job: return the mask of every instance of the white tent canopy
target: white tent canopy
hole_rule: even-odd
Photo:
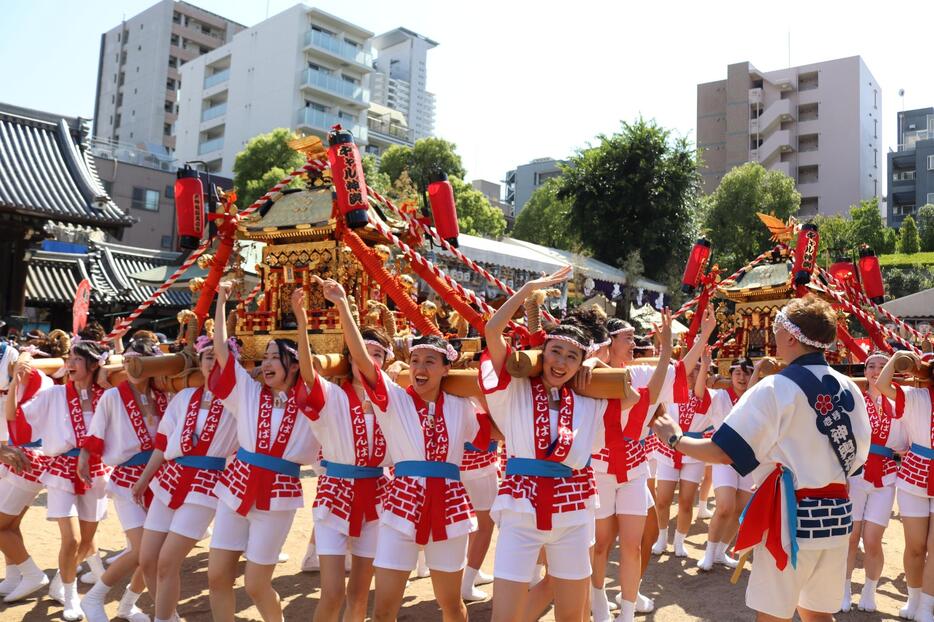
[[[458,238],[460,251],[474,262],[492,264],[510,268],[536,272],[551,273],[568,264],[560,259],[542,253],[534,249],[508,243],[511,238],[504,238],[500,241],[464,234],[460,234]],[[452,256],[447,250],[440,250],[441,254]]]

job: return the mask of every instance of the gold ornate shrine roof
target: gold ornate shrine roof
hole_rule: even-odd
[[[724,297],[736,302],[747,302],[787,298],[791,295],[791,264],[785,260],[780,262],[755,266],[734,282],[722,285],[717,289]]]

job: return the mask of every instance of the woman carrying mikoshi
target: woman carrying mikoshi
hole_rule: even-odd
[[[183,389],[172,398],[159,425],[152,457],[133,489],[133,495],[139,504],[151,492],[152,498],[144,525],[140,555],[140,561],[147,585],[155,601],[155,622],[173,622],[179,619],[176,610],[179,601],[182,563],[197,542],[204,538],[215,515],[217,500],[214,489],[228,457],[234,454],[238,446],[235,419],[224,406],[221,399],[204,386]],[[208,379],[215,363],[214,344],[210,337],[201,335],[194,344],[203,378]],[[228,348],[236,355],[237,345],[232,339]]]
[[[896,409],[895,404],[881,393],[876,384],[889,358],[888,354],[878,351],[871,353],[864,364],[864,375],[867,381],[867,387],[863,394],[872,431],[870,453],[862,473],[849,478],[850,497],[853,504],[853,531],[850,536],[844,597],[841,611],[851,610],[851,580],[856,561],[858,546],[861,539],[865,548],[864,559],[865,579],[858,605],[859,610],[872,612],[876,611],[875,592],[884,566],[883,536],[891,516],[895,499],[898,464],[895,459],[896,454],[905,452],[908,448],[908,438],[902,423],[902,410]],[[904,518],[905,509],[901,509]]]
[[[445,622],[466,621],[467,612],[461,597],[461,585],[469,534],[476,529],[476,519],[459,472],[465,441],[484,447],[490,440],[489,419],[478,416],[472,401],[443,392],[440,384],[459,355],[446,340],[436,336],[414,338],[409,350],[411,386],[404,390],[376,365],[369,355],[365,341],[353,320],[345,292],[336,281],[316,279],[326,299],[335,305],[339,313],[347,346],[371,402],[394,464],[394,476],[381,514],[376,556],[374,561],[376,584],[374,622],[395,621],[403,599],[408,576],[415,568],[420,547],[424,549],[436,600]]]
[[[896,415],[901,414],[901,422],[910,447],[901,462],[895,486],[904,533],[905,547],[903,560],[908,591],[908,602],[900,611],[900,617],[925,622],[934,621],[934,563],[930,544],[934,539],[934,415],[934,388],[901,386],[894,383],[895,365],[898,358],[909,357],[918,363],[918,356],[900,351],[886,363],[875,384],[882,395],[896,403]]]
[[[33,397],[20,405],[26,422],[31,429],[33,439],[42,439],[43,452],[49,459],[39,479],[47,488],[47,518],[58,522],[62,540],[59,555],[59,571],[49,588],[49,595],[64,606],[63,618],[67,620],[77,620],[82,618],[76,583],[77,565],[93,551],[93,540],[98,524],[106,515],[106,490],[108,470],[98,462],[93,470],[93,479],[83,480],[79,478],[77,453],[85,440],[104,390],[97,381],[98,370],[106,359],[105,351],[95,342],[80,341],[73,346],[66,362],[68,381],[63,386],[41,381],[43,387],[34,393],[29,387],[42,373],[29,369],[29,354],[20,354],[15,377]],[[44,575],[38,576],[35,568],[27,568],[19,585],[5,598],[6,602],[12,602],[34,590],[38,582],[47,582]],[[11,394],[15,399],[16,391],[11,387]]]
[[[232,285],[226,281],[219,286],[216,306],[214,340],[215,367],[208,386],[235,419],[239,448],[235,457],[222,473],[214,490],[219,499],[210,547],[208,575],[212,615],[216,622],[232,622],[235,617],[234,585],[241,555],[246,558],[244,577],[246,590],[265,622],[281,622],[283,613],[279,597],[272,585],[272,576],[298,508],[303,507],[303,492],[300,477],[301,465],[315,462],[320,448],[307,418],[301,415],[299,407],[300,395],[305,389],[300,377],[297,344],[289,339],[277,338],[269,341],[261,363],[258,381],[232,356],[228,346],[225,305]]]
[[[141,475],[154,449],[157,429],[168,402],[166,394],[156,388],[150,378],[136,378],[128,372],[127,379],[118,386],[106,390],[100,398],[78,458],[78,467],[81,478],[90,484],[95,462],[99,461],[113,469],[107,487],[108,494],[113,500],[119,521],[130,546],[129,550],[110,566],[81,600],[81,607],[88,622],[104,622],[109,619],[104,609],[105,600],[112,587],[129,576],[133,577],[121,602],[121,608],[130,607],[128,617],[138,617],[141,613],[134,605],[146,584],[138,568],[141,540],[149,500],[142,504],[133,497],[133,487]],[[130,341],[124,354],[124,358],[158,356],[162,354],[157,337],[149,331],[137,331]]]
[[[592,477],[587,469],[591,454],[604,446],[604,416],[608,401],[588,398],[576,394],[569,384],[581,367],[590,346],[590,340],[578,326],[558,325],[546,335],[543,352],[543,373],[534,378],[512,378],[505,369],[510,349],[503,335],[509,321],[533,291],[554,286],[568,279],[572,270],[567,267],[548,276],[528,282],[497,311],[486,325],[487,348],[481,364],[481,384],[494,422],[504,434],[509,453],[506,472],[491,513],[499,528],[494,573],[493,621],[498,622],[522,619],[528,598],[528,590],[540,551],[544,549],[553,586],[556,621],[578,622],[586,613],[591,564],[586,552],[592,544],[596,495]],[[634,397],[620,404],[625,413],[637,401]]]
[[[298,353],[303,377],[309,384],[307,398],[302,405],[302,411],[308,418],[317,437],[322,441],[324,474],[318,477],[317,491],[312,512],[315,520],[314,539],[320,561],[321,595],[314,613],[314,622],[337,622],[346,597],[345,622],[362,622],[366,616],[369,588],[373,575],[373,560],[376,554],[379,517],[385,503],[389,480],[382,469],[390,463],[386,439],[376,420],[372,404],[366,395],[357,358],[347,350],[344,355],[350,360],[351,375],[338,385],[327,381],[317,373],[312,362],[307,330],[308,324],[304,289],[298,288],[293,293],[291,303],[298,326]],[[362,330],[367,359],[378,369],[383,369],[392,357],[391,342],[382,330],[369,327]],[[345,586],[345,557],[352,554],[349,580]]]

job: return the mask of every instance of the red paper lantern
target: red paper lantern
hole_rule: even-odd
[[[694,245],[684,272],[682,280],[682,291],[690,296],[693,293],[702,275],[711,252],[711,243],[707,240],[703,238],[699,238]]]
[[[858,262],[860,279],[862,283],[865,294],[871,301],[877,304],[884,302],[884,287],[879,260],[872,249],[867,246],[862,246],[859,251],[860,258]]]
[[[856,285],[856,267],[850,259],[840,258],[829,267],[829,271],[838,282],[845,286],[852,286]]]
[[[368,224],[368,200],[361,156],[350,131],[343,129],[339,124],[332,127],[328,135],[329,148],[328,157],[331,169],[334,190],[339,208],[348,227],[357,229]]]
[[[440,236],[454,247],[458,246],[459,229],[453,188],[445,173],[441,171],[437,171],[430,176],[430,182],[428,188],[428,196],[436,230]]]
[[[174,190],[175,204],[177,215],[177,231],[179,238],[179,247],[191,250],[198,248],[204,232],[205,220],[203,190],[203,186],[197,172],[187,164],[182,168],[178,169]]]
[[[802,287],[808,284],[814,268],[819,244],[819,234],[817,226],[812,223],[805,223],[798,232],[794,256],[794,263],[792,271],[795,286]]]

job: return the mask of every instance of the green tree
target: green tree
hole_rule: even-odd
[[[288,142],[298,137],[288,129],[279,128],[252,138],[236,157],[233,169],[234,173],[234,186],[238,195],[238,205],[243,208],[251,204],[290,172],[303,165],[305,160],[302,154],[289,147]],[[300,178],[293,181],[292,187],[300,187],[302,182]]]
[[[571,200],[557,196],[562,184],[560,178],[551,178],[535,190],[517,217],[512,234],[515,238],[546,246],[567,250],[578,250],[579,239],[570,225]]]
[[[578,152],[564,169],[558,196],[571,201],[571,225],[585,248],[591,250],[594,257],[611,265],[617,265],[635,249],[639,249],[646,264],[646,277],[662,280],[670,273],[680,271],[695,233],[694,216],[700,179],[696,150],[684,137],[674,137],[671,131],[641,118],[631,123],[623,122],[619,132],[610,136],[600,135],[596,146]]]
[[[502,236],[506,226],[505,216],[500,210],[492,206],[485,195],[457,177],[452,177],[450,181],[453,187],[458,217],[458,224],[461,233],[490,238],[497,238]]]
[[[384,152],[380,159],[380,172],[387,174],[393,184],[405,170],[417,186],[427,184],[429,176],[433,171],[438,170],[442,171],[450,177],[457,177],[463,179],[466,173],[461,158],[456,152],[456,144],[434,136],[416,141],[413,148],[402,146],[392,146]]]
[[[852,221],[839,215],[831,216],[816,216],[812,222],[818,226],[820,237],[819,262],[826,267],[842,254],[851,251],[855,246],[852,239]]]
[[[887,226],[884,232],[884,247],[877,252],[880,254],[886,254],[895,253],[897,248],[899,235],[897,230]]]
[[[934,251],[934,204],[926,204],[919,209],[918,216],[918,226],[921,243],[921,250],[927,252]]]
[[[909,267],[883,267],[883,277],[887,294],[892,298],[898,298],[930,288],[934,286],[934,274],[929,266],[913,266]]]
[[[851,206],[850,215],[852,222],[851,243],[854,247],[860,244],[867,244],[878,253],[884,253],[886,244],[885,233],[886,228],[882,218],[877,198],[862,200],[858,206]]]
[[[785,221],[799,210],[800,195],[795,188],[794,180],[780,171],[768,171],[759,163],[752,162],[735,167],[724,176],[716,190],[705,198],[703,209],[703,229],[712,243],[716,261],[727,273],[731,273],[773,245],[769,231],[759,219],[757,213],[768,214]]]
[[[384,196],[388,196],[392,190],[392,183],[390,177],[386,174],[381,172],[375,158],[372,154],[365,154],[362,159],[364,174],[367,185]]]
[[[920,248],[920,238],[917,227],[913,218],[909,215],[903,221],[900,229],[899,252],[907,254],[913,254],[919,252]]]

